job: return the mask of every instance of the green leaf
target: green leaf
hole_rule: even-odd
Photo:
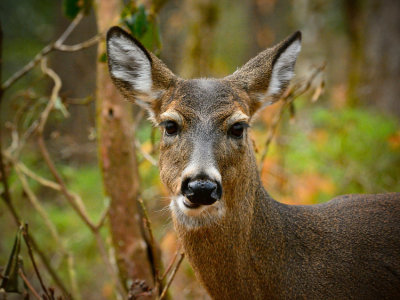
[[[20,257],[21,241],[22,230],[21,227],[17,233],[11,253],[5,269],[2,275],[3,279],[0,285],[0,289],[4,289],[7,292],[11,292],[22,293],[23,291],[24,282],[18,273],[21,268],[22,271],[22,258]]]
[[[63,3],[63,9],[65,16],[66,16],[71,19],[75,18],[80,11],[82,9],[83,9],[85,14],[87,14],[92,6],[92,0],[64,0]]]
[[[107,63],[107,57],[106,52],[104,52],[99,56],[99,60],[98,58],[99,62],[105,63],[106,61]]]
[[[136,38],[148,49],[156,53],[161,47],[161,42],[159,26],[156,18],[150,16],[146,10],[144,4],[137,7],[127,5],[123,10],[121,17],[121,22],[126,25],[132,35]]]
[[[127,16],[127,17],[124,21],[125,25],[128,27],[132,34],[134,36],[139,39],[141,39],[148,29],[149,25],[148,16],[146,11],[144,5],[140,5],[137,9],[131,16]]]
[[[64,0],[63,3],[63,8],[65,16],[71,19],[75,18],[78,13],[79,13],[80,9],[79,4],[79,0]]]
[[[158,24],[154,21],[154,22],[149,23],[149,26],[147,32],[141,37],[140,42],[148,49],[156,53],[157,55],[157,51],[161,49],[161,40],[159,28]]]

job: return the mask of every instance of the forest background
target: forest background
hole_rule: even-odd
[[[157,164],[159,132],[153,128],[140,108],[123,100],[108,79],[104,46],[104,34],[111,25],[121,25],[164,61],[172,71],[184,78],[228,75],[262,50],[278,42],[296,30],[301,30],[303,35],[302,50],[297,62],[295,80],[279,102],[263,110],[251,130],[264,186],[276,200],[291,204],[319,204],[341,194],[400,192],[400,2],[395,0],[296,0],[186,0],[160,0],[126,1],[108,0],[20,1],[2,0],[0,4],[1,38],[1,84],[0,248],[0,299],[19,299],[24,296],[51,298],[55,295],[75,299],[209,299],[198,283],[180,248],[173,230],[168,210],[169,195],[159,180]]]

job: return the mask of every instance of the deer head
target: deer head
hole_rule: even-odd
[[[240,199],[246,198],[245,193],[251,193],[252,181],[259,180],[251,140],[247,132],[256,112],[266,105],[275,102],[285,89],[293,76],[296,58],[301,48],[301,35],[298,31],[274,47],[262,52],[231,75],[221,79],[198,79],[184,80],[174,75],[159,59],[149,52],[135,39],[118,27],[112,27],[107,34],[107,48],[109,69],[112,79],[126,98],[134,101],[148,110],[152,122],[159,127],[162,133],[160,144],[160,158],[159,162],[161,179],[168,188],[172,196],[170,205],[175,222],[189,229],[210,225],[234,213]]]

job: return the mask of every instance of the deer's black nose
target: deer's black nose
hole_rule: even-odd
[[[222,194],[222,188],[220,184],[216,182],[206,179],[198,179],[194,180],[186,179],[182,185],[182,194],[188,198],[190,202],[196,205],[210,205],[220,199]]]

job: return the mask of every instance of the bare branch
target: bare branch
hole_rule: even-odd
[[[259,169],[261,170],[264,161],[269,149],[271,143],[284,112],[287,107],[291,107],[293,105],[293,101],[308,91],[312,86],[312,84],[317,77],[319,75],[323,72],[326,66],[326,63],[324,63],[316,68],[307,79],[300,81],[300,82],[289,87],[280,99],[283,103],[279,109],[276,113],[267,133],[267,138],[265,144],[264,151],[262,152]]]
[[[24,133],[21,138],[20,136],[19,138],[16,128],[12,128],[12,134],[11,132],[12,138],[12,143],[7,150],[8,152],[13,153],[17,157],[18,157],[20,152],[25,144],[28,138],[34,133],[37,128],[39,123],[38,120],[35,120]]]
[[[157,162],[150,154],[143,150],[143,149],[139,141],[136,139],[135,141],[135,145],[136,147],[147,161],[149,161],[153,166],[158,167],[158,163]]]
[[[180,266],[184,258],[184,253],[182,252],[181,251],[179,259],[177,263],[172,271],[170,276],[169,277],[167,282],[159,298],[159,300],[160,300],[164,299],[171,284],[176,274],[176,273]]]
[[[32,247],[39,256],[44,266],[47,270],[49,274],[50,275],[57,286],[62,291],[65,296],[70,296],[68,297],[72,299],[72,298],[63,282],[55,271],[48,259],[43,252],[39,247],[36,241],[32,235],[28,232],[27,231],[27,236],[28,236]]]
[[[21,269],[20,268],[18,272],[20,276],[23,280],[28,288],[32,293],[36,299],[40,300],[42,299],[38,293],[33,287],[26,277]]]
[[[102,33],[97,35],[83,42],[73,45],[64,45],[62,44],[58,45],[54,45],[54,49],[59,51],[68,52],[73,52],[81,50],[92,46],[97,44],[103,37]]]
[[[96,231],[100,230],[102,226],[103,226],[108,215],[109,209],[109,205],[108,207],[104,209],[102,213],[100,215],[99,221],[95,227],[96,227]]]
[[[49,44],[44,47],[35,57],[22,68],[16,72],[8,79],[2,84],[2,89],[5,90],[7,89],[11,86],[18,80],[22,77],[37,65],[41,60],[41,59],[53,50],[53,44]]]
[[[141,206],[143,212],[143,216],[144,224],[149,234],[150,251],[151,251],[153,257],[154,265],[154,280],[157,292],[162,285],[162,283],[160,280],[159,273],[159,269],[158,262],[159,264],[157,249],[153,233],[152,228],[151,222],[148,216],[147,210],[144,204],[143,199],[139,197],[138,201]]]
[[[56,168],[50,156],[44,141],[43,132],[50,114],[55,105],[61,85],[61,81],[58,75],[51,69],[47,65],[47,58],[42,58],[42,71],[54,81],[54,85],[49,102],[40,116],[36,127],[36,131],[38,135],[38,140],[39,148],[49,169],[56,181],[54,182],[46,179],[36,174],[30,170],[20,162],[15,162],[15,166],[20,168],[19,172],[23,172],[43,185],[62,192],[72,207],[96,237],[97,243],[102,257],[110,273],[114,279],[115,283],[120,294],[124,295],[125,292],[123,286],[120,282],[116,272],[113,268],[111,263],[107,255],[105,246],[101,236],[99,230],[103,225],[108,211],[108,207],[101,215],[99,223],[95,225],[91,222],[88,216],[84,205],[79,195],[73,193],[68,190],[65,183]],[[70,275],[74,290],[77,290],[76,281],[74,284],[74,270],[70,268],[72,267],[71,260],[72,256],[69,256]],[[33,193],[29,193],[32,199]]]
[[[22,225],[22,232],[26,245],[28,249],[28,253],[35,271],[37,277],[43,290],[46,295],[46,296],[50,297],[50,296],[47,289],[44,284],[42,278],[38,269],[33,255],[32,248],[30,242],[30,238],[28,235],[28,225],[26,224],[24,225]]]
[[[61,290],[64,294],[64,295],[68,295],[68,292],[65,286],[55,271],[47,258],[38,246],[33,236],[32,237],[28,231],[27,233],[27,237],[28,235],[32,247],[39,256],[44,266],[47,270],[49,274],[52,278],[55,283]],[[20,227],[20,218],[15,209],[11,201],[8,203],[6,202],[8,208],[12,214],[14,220],[18,227],[19,225]]]
[[[20,226],[20,217],[17,212],[12,202],[11,196],[9,190],[8,179],[8,175],[6,171],[4,166],[2,140],[2,126],[0,126],[0,171],[1,181],[3,185],[4,189],[2,196],[6,205],[10,212],[17,226]],[[67,290],[65,286],[54,270],[46,257],[42,251],[40,250],[32,236],[27,233],[27,237],[31,240],[32,246],[40,257],[45,267],[54,281],[57,286],[62,290],[64,294],[67,294]],[[1,75],[2,65],[2,44],[3,38],[1,24],[0,25],[0,83],[2,79]],[[3,97],[4,87],[0,85],[0,111],[1,113],[2,95]]]
[[[163,275],[161,276],[160,280],[163,281],[170,271],[176,260],[176,259],[180,253],[181,252],[180,249],[178,249],[175,254],[170,263],[166,269]]]
[[[61,81],[58,75],[51,69],[47,67],[46,59],[42,59],[42,69],[44,73],[45,73],[53,79],[55,84],[53,88],[49,103],[48,104],[45,109],[42,113],[39,120],[39,124],[37,129],[38,137],[38,142],[39,148],[46,163],[50,171],[54,177],[56,181],[60,186],[62,192],[72,207],[78,214],[84,222],[93,232],[96,231],[95,225],[91,222],[88,216],[85,208],[80,198],[70,192],[67,188],[62,178],[58,172],[51,158],[44,141],[43,135],[43,131],[49,115],[55,104],[55,102],[58,96],[58,93],[61,87]]]
[[[54,82],[54,86],[51,93],[50,100],[44,111],[42,113],[39,120],[39,123],[37,131],[41,134],[43,133],[43,130],[46,123],[49,115],[51,111],[55,105],[56,101],[59,96],[59,92],[61,88],[62,84],[60,77],[51,69],[47,66],[47,58],[43,58],[41,61],[41,66],[43,73],[44,73],[50,77]]]
[[[54,44],[56,46],[62,45],[65,41],[70,35],[74,29],[75,29],[82,19],[84,15],[84,14],[83,10],[81,10],[69,25],[67,28],[57,40]]]
[[[19,167],[15,167],[15,171],[22,185],[22,187],[24,191],[32,205],[42,218],[44,221],[51,234],[57,243],[57,245],[62,246],[61,248],[64,253],[66,252],[64,248],[56,228],[52,221],[50,219],[47,213],[38,200],[36,196],[32,190],[31,189],[25,177],[18,168]]]
[[[31,70],[47,55],[54,50],[65,51],[71,52],[72,51],[78,51],[87,48],[96,44],[100,40],[102,35],[98,35],[86,41],[79,44],[69,46],[63,44],[82,19],[83,15],[83,12],[80,12],[56,41],[48,44],[30,61],[26,65],[16,72],[1,85],[3,91],[9,88],[17,81],[21,78]]]
[[[16,168],[17,168],[26,175],[36,181],[40,184],[44,186],[52,189],[57,191],[61,191],[61,186],[57,183],[55,182],[42,177],[31,170],[24,164],[20,161],[12,161]]]
[[[21,170],[17,167],[19,166],[15,166],[15,170],[18,177],[27,196],[31,203],[38,212],[44,221],[46,225],[49,229],[58,246],[60,247],[62,254],[66,256],[68,260],[68,266],[70,278],[73,289],[73,294],[75,298],[79,298],[79,292],[74,269],[73,268],[73,263],[74,259],[71,253],[68,252],[64,244],[61,239],[55,226],[47,214],[47,213],[38,200],[36,196],[31,189],[25,177],[21,172]]]
[[[43,138],[40,134],[38,141],[39,147],[43,157],[52,174],[55,178],[61,188],[61,191],[64,195],[72,207],[77,213],[86,225],[90,228],[92,232],[96,232],[96,226],[91,222],[83,205],[79,197],[77,197],[68,190],[63,180],[55,167],[54,163],[51,159],[47,149],[44,142]]]

